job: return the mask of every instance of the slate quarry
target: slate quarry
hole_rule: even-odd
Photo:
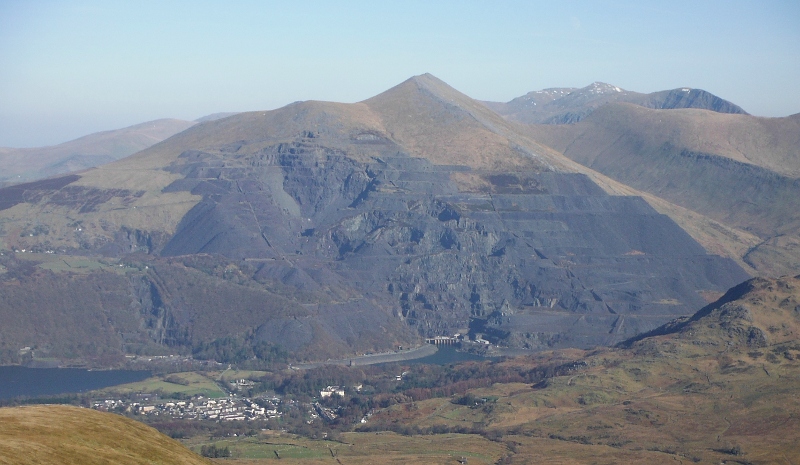
[[[175,235],[163,246],[160,255],[221,254],[231,259],[258,261],[257,275],[300,289],[350,288],[385,307],[425,337],[468,332],[499,343],[521,348],[582,347],[615,343],[706,305],[702,292],[721,292],[748,277],[732,260],[710,255],[667,216],[656,213],[641,197],[610,196],[583,174],[540,171],[497,172],[474,170],[466,166],[443,166],[404,154],[392,141],[375,136],[367,142],[385,154],[363,163],[349,157],[341,142],[328,144],[308,132],[291,143],[279,143],[253,152],[225,146],[218,151],[186,151],[167,170],[186,176],[167,187],[166,191],[187,191],[204,197],[182,220]],[[477,180],[465,187],[464,176]]]

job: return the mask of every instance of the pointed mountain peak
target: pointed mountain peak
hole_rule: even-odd
[[[397,99],[406,99],[421,92],[425,93],[437,99],[448,101],[458,101],[463,102],[472,101],[472,99],[453,88],[445,82],[429,73],[414,76],[382,93],[364,101],[372,106],[377,104],[393,102]]]
[[[542,170],[553,170],[554,161],[546,159],[545,153],[555,156],[550,150],[530,141],[521,139],[503,118],[479,102],[460,92],[430,73],[413,77],[382,93],[362,102],[381,118],[383,125],[396,141],[411,149],[412,155],[427,158],[435,163],[468,165],[476,168],[511,169],[520,168]]]
[[[429,73],[422,73],[424,74],[413,76],[407,80],[412,81],[420,85],[431,85],[429,84],[448,85],[444,81]]]

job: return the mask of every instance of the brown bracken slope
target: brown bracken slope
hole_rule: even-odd
[[[158,464],[191,465],[210,464],[211,462],[195,454],[176,441],[141,423],[113,414],[103,413],[84,408],[50,405],[0,408],[0,464],[28,465],[39,464],[65,465],[82,464]]]
[[[800,427],[800,283],[800,276],[775,279],[756,278],[732,289],[718,301],[689,318],[680,319],[613,349],[598,350],[581,355],[552,353],[551,358],[557,360],[567,355],[574,361],[569,372],[532,386],[523,384],[500,384],[470,392],[478,399],[490,399],[484,405],[459,405],[449,399],[436,399],[395,406],[374,415],[372,421],[390,428],[395,422],[443,430],[471,424],[485,427],[493,438],[508,446],[504,463],[552,463],[575,464],[606,463],[655,463],[754,464],[797,463],[800,459],[797,433]],[[519,358],[500,363],[536,364],[549,359],[542,354],[539,360]]]

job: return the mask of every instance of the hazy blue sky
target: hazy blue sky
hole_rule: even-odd
[[[474,99],[504,101],[546,87],[582,87],[599,80],[630,90],[647,92],[685,86],[707,89],[759,116],[783,116],[800,112],[800,8],[798,0],[770,1],[510,1],[218,2],[0,1],[0,146],[33,146],[55,144],[93,132],[118,128],[162,117],[193,119],[214,112],[272,109],[294,101],[312,99],[354,102],[373,96],[416,74],[430,72]]]

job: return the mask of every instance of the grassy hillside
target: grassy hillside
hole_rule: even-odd
[[[705,463],[793,463],[800,458],[800,448],[795,441],[800,422],[800,404],[796,395],[800,390],[800,277],[775,280],[756,279],[734,289],[717,302],[688,320],[665,326],[648,337],[629,342],[624,349],[593,351],[577,361],[584,367],[534,386],[516,384],[500,385],[472,392],[474,398],[494,400],[476,405],[462,405],[444,400],[417,402],[412,409],[400,405],[382,413],[375,419],[389,426],[395,421],[418,426],[478,424],[500,436],[513,451],[510,463],[526,463],[557,458],[566,463],[592,463],[594,455],[628,463],[651,463],[677,459]]]
[[[0,464],[28,465],[41,464],[164,464],[187,465],[211,463],[187,449],[179,443],[138,422],[116,415],[81,408],[62,406],[32,406],[28,407],[0,408]]]
[[[679,109],[667,111],[660,111],[626,103],[611,103],[600,108],[584,121],[575,125],[547,126],[533,125],[530,130],[539,140],[573,158],[581,154],[581,163],[590,165],[604,156],[603,152],[611,148],[631,150],[633,141],[639,141],[643,150],[665,144],[683,148],[692,152],[711,154],[744,163],[756,165],[789,177],[800,177],[800,156],[797,149],[800,142],[800,114],[779,118],[768,118],[737,114],[729,114],[693,109]],[[595,144],[594,154],[589,154],[586,147]],[[616,141],[621,134],[627,136],[622,140]]]
[[[773,276],[796,273],[800,262],[800,239],[797,234],[800,224],[800,117],[763,118],[698,110],[652,110],[628,104],[607,104],[578,124],[555,126],[529,126],[527,130],[532,137],[562,152],[571,159],[621,182],[712,219],[727,227],[757,236],[757,242],[741,249],[740,258],[760,274]]]
[[[378,116],[393,139],[415,156],[421,156],[436,164],[458,164],[480,169],[509,170],[529,169],[538,170],[551,170],[556,167],[570,171],[564,164],[563,157],[538,143],[525,139],[507,122],[480,103],[457,91],[432,75],[426,74],[412,78],[385,92],[363,102]]]

